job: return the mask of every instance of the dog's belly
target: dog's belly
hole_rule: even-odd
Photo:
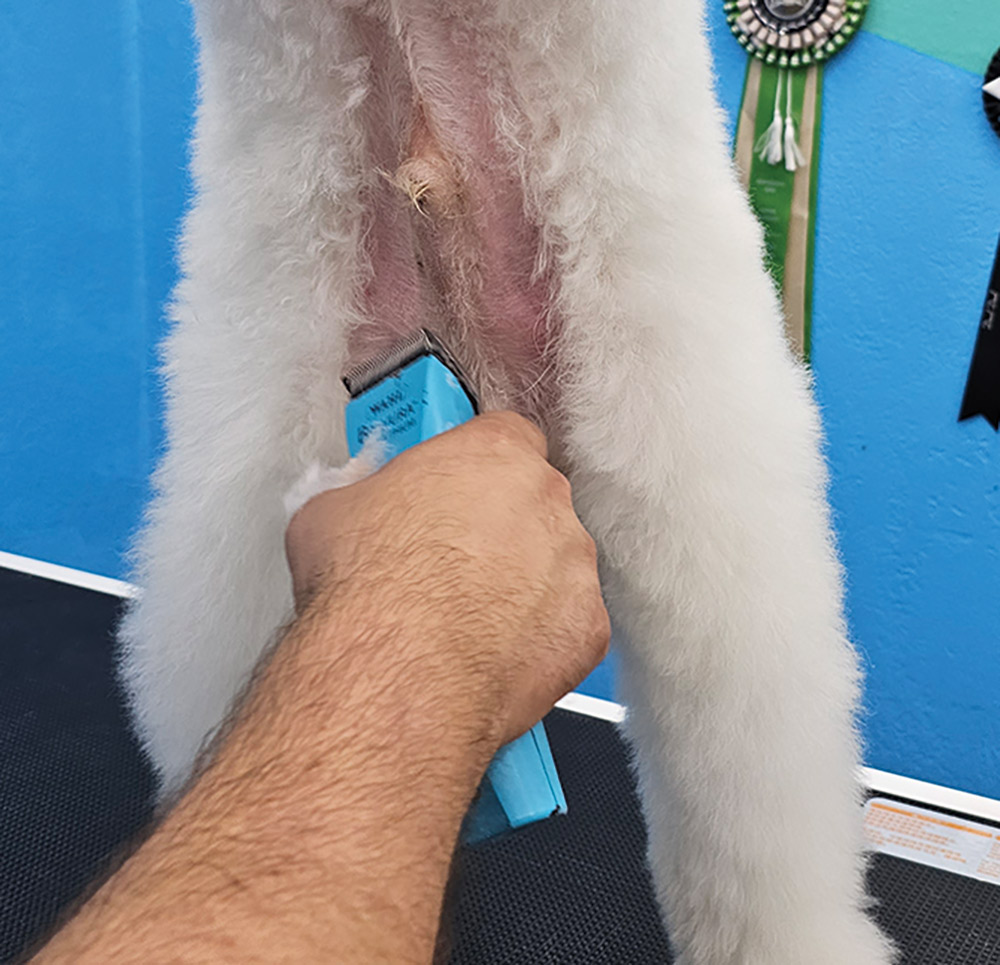
[[[451,18],[436,0],[402,3],[392,16],[354,15],[359,42],[369,59],[370,86],[362,111],[367,169],[365,255],[367,270],[359,307],[364,321],[352,329],[348,343],[349,364],[358,363],[423,325],[447,340],[478,385],[486,407],[511,407],[545,421],[551,407],[555,329],[551,276],[540,259],[540,235],[528,212],[515,154],[499,135],[496,118],[501,101],[507,116],[513,108],[504,88],[502,63],[490,61],[502,44],[492,44],[488,27],[470,29],[468,18]]]

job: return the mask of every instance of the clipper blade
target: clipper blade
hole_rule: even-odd
[[[412,362],[425,355],[434,355],[454,374],[472,402],[475,412],[479,411],[478,395],[456,358],[440,339],[427,329],[419,329],[411,336],[400,341],[393,346],[377,354],[347,371],[342,380],[352,400],[384,379],[393,375]]]

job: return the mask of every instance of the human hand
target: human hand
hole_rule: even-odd
[[[286,548],[298,609],[315,613],[335,601],[362,601],[365,622],[403,635],[419,659],[434,665],[436,683],[472,699],[497,747],[520,735],[540,719],[560,697],[577,685],[607,652],[611,630],[598,583],[595,545],[573,512],[569,481],[547,462],[545,437],[532,423],[510,412],[488,413],[405,452],[364,481],[316,496],[294,515],[286,533]]]

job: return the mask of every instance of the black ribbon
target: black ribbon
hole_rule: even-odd
[[[1000,432],[1000,245],[998,248],[989,288],[973,355],[960,414],[959,421],[982,415],[996,430]]]
[[[986,115],[995,132],[1000,136],[1000,99],[983,90],[983,102]],[[1000,77],[1000,50],[998,50],[991,62],[987,70],[984,81],[984,87]]]

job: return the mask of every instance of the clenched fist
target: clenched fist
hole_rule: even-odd
[[[494,751],[533,725],[601,659],[609,643],[609,622],[600,595],[594,545],[572,511],[569,482],[546,461],[546,441],[534,426],[514,414],[498,413],[481,417],[404,453],[364,481],[314,497],[295,515],[287,531],[287,550],[299,615],[261,664],[194,784],[138,851],[39,955],[38,965],[126,965],[137,960],[136,949],[164,960],[240,963],[259,961],[427,964],[434,955],[446,882],[461,823]]]
[[[569,480],[547,462],[545,437],[533,424],[511,412],[489,413],[405,452],[364,481],[314,497],[291,519],[285,543],[299,611],[314,615],[338,601],[353,600],[357,617],[371,634],[393,634],[406,641],[398,659],[422,659],[434,667],[442,685],[473,696],[496,726],[490,737],[500,745],[526,731],[597,664],[607,651],[611,630],[598,583],[595,545],[573,512]]]

